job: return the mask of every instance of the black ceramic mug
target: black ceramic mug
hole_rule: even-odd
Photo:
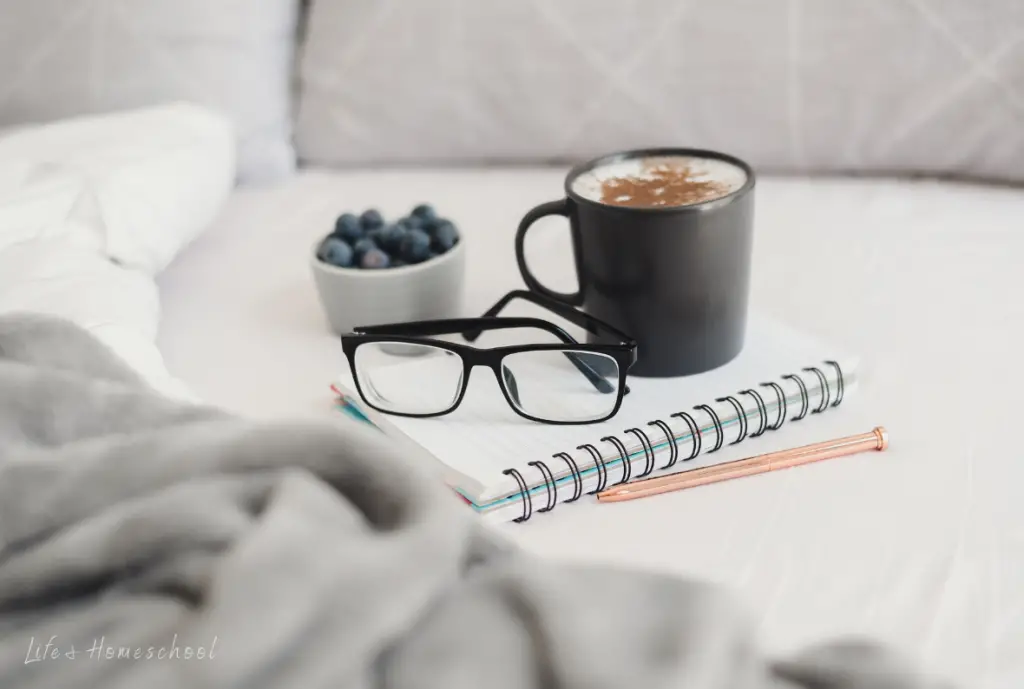
[[[638,343],[638,359],[630,374],[647,377],[680,376],[708,371],[729,362],[742,351],[746,330],[752,245],[755,174],[749,165],[734,157],[709,150],[661,148],[624,152],[598,158],[571,169],[565,180],[565,198],[538,206],[525,215],[518,229],[515,243],[518,268],[529,289],[578,307],[630,334]],[[618,198],[580,192],[584,182],[593,182],[599,172],[641,166],[646,161],[669,160],[703,161],[726,181],[708,200],[681,205],[659,205],[647,188],[649,205],[618,205]],[[534,221],[552,214],[569,218],[579,290],[572,294],[558,293],[542,285],[528,268],[524,252],[525,236]]]

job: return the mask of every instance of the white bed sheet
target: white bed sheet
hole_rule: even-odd
[[[893,642],[944,674],[981,689],[1019,689],[1024,683],[1024,460],[1019,434],[1024,379],[1018,354],[1024,325],[1024,191],[923,181],[765,179],[758,186],[753,307],[842,344],[861,355],[869,373],[858,408],[868,425],[885,424],[893,440],[889,452],[860,461],[842,461],[614,506],[569,506],[524,524],[499,527],[530,550],[571,560],[609,562],[709,578],[730,587],[749,602],[769,649],[784,650],[832,636],[865,633]],[[462,227],[468,247],[467,314],[477,314],[519,281],[511,247],[517,220],[530,206],[560,195],[561,170],[479,171],[305,172],[281,189],[238,191],[211,230],[184,253],[161,278],[164,315],[159,342],[170,370],[207,400],[247,415],[336,418],[327,386],[342,365],[340,346],[321,318],[307,262],[313,244],[340,211],[375,206],[392,215],[429,200]],[[534,237],[529,252],[554,288],[571,286],[567,231],[552,219]],[[824,416],[793,434],[794,444],[826,437],[830,427]]]

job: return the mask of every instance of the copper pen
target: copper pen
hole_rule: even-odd
[[[883,427],[876,427],[870,432],[790,449],[764,454],[717,465],[629,483],[607,489],[597,494],[598,501],[615,502],[640,498],[807,464],[826,459],[872,450],[882,451],[888,447],[888,433]]]

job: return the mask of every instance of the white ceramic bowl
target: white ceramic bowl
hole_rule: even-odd
[[[331,329],[338,334],[350,333],[354,327],[435,319],[457,318],[461,316],[465,267],[465,239],[460,237],[458,243],[448,252],[419,264],[384,269],[366,270],[355,268],[340,268],[320,261],[316,254],[323,239],[318,240],[311,252],[311,267],[320,302]]]

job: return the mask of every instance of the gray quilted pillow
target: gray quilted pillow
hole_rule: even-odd
[[[233,120],[239,135],[239,174],[243,182],[266,182],[283,178],[294,168],[295,156],[291,141],[291,83],[299,0],[106,0],[100,3],[81,0],[0,0],[0,127],[186,100],[221,110]]]
[[[740,155],[760,168],[789,171],[920,172],[1012,180],[1024,180],[1024,3],[1020,0],[778,0],[520,0],[389,2],[370,0],[313,0],[305,55],[300,67],[302,91],[297,127],[299,157],[316,164],[573,160],[612,150],[656,144],[712,147]]]

